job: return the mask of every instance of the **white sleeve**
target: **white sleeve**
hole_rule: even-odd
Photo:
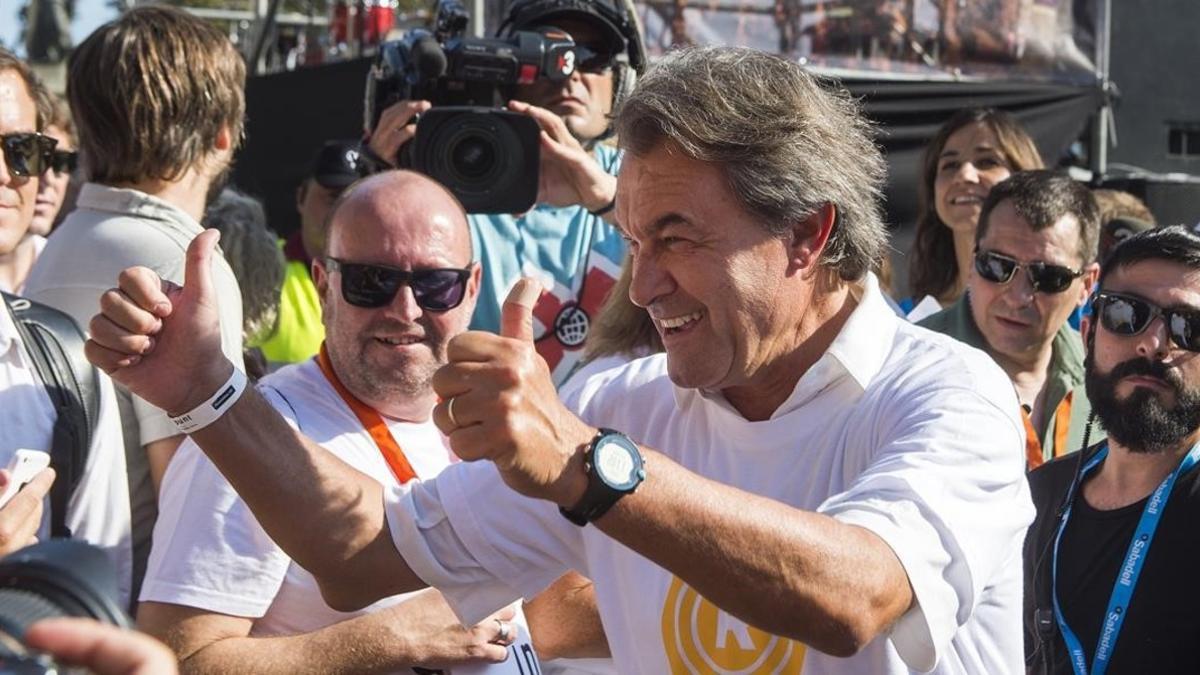
[[[827,500],[818,510],[845,523],[873,531],[891,547],[904,568],[913,589],[916,603],[891,629],[890,640],[909,668],[923,672],[933,668],[957,631],[972,615],[985,587],[1019,548],[1034,513],[1024,473],[1024,430],[1015,413],[1018,404],[1011,392],[1012,410],[1006,410],[974,390],[942,387],[929,389],[901,403],[905,407],[881,423],[881,448],[848,490]]]
[[[84,471],[68,503],[64,521],[75,539],[83,540],[105,550],[114,564],[122,606],[129,607],[132,581],[131,514],[125,452],[115,394],[111,382],[105,374],[99,373],[100,404],[96,426]]]
[[[181,446],[169,465],[161,487],[158,519],[154,529],[153,544],[140,599],[188,606],[228,615],[259,619],[266,613],[278,592],[291,563],[290,559],[268,536],[245,503],[190,437]],[[264,388],[260,391],[288,421],[295,426],[290,410],[270,388]]]
[[[425,582],[441,591],[464,625],[474,625],[496,609],[520,598],[532,598],[571,568],[587,575],[582,530],[562,517],[554,504],[521,496],[507,487],[490,461],[452,464],[433,480],[416,482],[385,492],[385,507],[393,541],[410,568]]]

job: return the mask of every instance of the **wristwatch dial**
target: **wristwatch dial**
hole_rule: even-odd
[[[620,490],[626,490],[640,480],[637,472],[639,467],[634,458],[635,448],[629,448],[621,437],[610,437],[602,439],[597,445],[594,451],[593,460],[598,474],[605,483],[614,488]]]

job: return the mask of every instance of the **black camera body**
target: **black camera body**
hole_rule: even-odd
[[[439,5],[434,31],[414,30],[402,39],[383,43],[367,81],[365,112],[369,129],[375,129],[385,109],[401,100],[429,100],[434,107],[420,117],[414,142],[402,149],[398,158],[387,158],[398,166],[423,172],[448,187],[471,213],[516,213],[528,210],[536,201],[539,178],[539,127],[533,119],[501,108],[513,97],[516,86],[546,80],[558,83],[570,78],[575,68],[575,44],[568,34],[558,31],[517,31],[504,38],[483,39],[465,36],[469,16],[457,0],[443,0]]]

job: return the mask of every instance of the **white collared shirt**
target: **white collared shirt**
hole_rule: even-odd
[[[678,388],[666,376],[666,355],[649,357],[590,379],[569,402],[589,424],[619,429],[702,476],[873,531],[893,549],[912,583],[916,602],[892,629],[851,658],[835,658],[753,629],[707,602],[668,571],[639,556],[592,527],[578,528],[563,519],[553,504],[520,497],[503,485],[492,463],[455,465],[433,481],[387,495],[388,520],[398,549],[418,576],[440,589],[468,622],[519,594],[530,596],[570,567],[595,580],[598,603],[619,673],[711,672],[897,673],[931,669],[940,673],[1009,673],[1023,670],[1021,544],[1034,513],[1024,476],[1023,430],[1009,379],[983,353],[905,322],[887,307],[873,277],[866,279],[861,300],[826,353],[802,376],[791,395],[769,420],[748,422],[717,393]]]

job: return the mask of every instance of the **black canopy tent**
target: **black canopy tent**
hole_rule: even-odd
[[[1028,59],[1002,63],[1010,57],[989,54],[990,61],[929,64],[940,48],[926,37],[927,49],[902,49],[903,60],[880,58],[862,47],[881,43],[862,37],[829,43],[850,46],[852,54],[796,53],[816,72],[835,79],[862,100],[865,111],[879,126],[879,142],[886,152],[891,169],[886,204],[889,222],[899,230],[896,247],[904,250],[904,231],[915,219],[920,152],[941,123],[956,111],[969,106],[991,106],[1012,112],[1030,132],[1049,164],[1056,165],[1083,133],[1105,103],[1103,76],[1082,60],[1076,42],[1092,43],[1094,33],[1070,22],[1071,14],[1061,12],[1055,47],[1027,46]],[[370,59],[359,59],[252,77],[247,88],[248,123],[245,145],[238,159],[234,180],[239,187],[265,200],[270,224],[283,235],[297,227],[294,194],[313,154],[325,139],[361,137],[363,90]],[[646,21],[646,17],[662,16],[664,4],[675,7],[698,35],[725,42],[755,42],[745,20],[730,22],[723,9],[698,9],[679,2],[638,5],[652,50],[667,39],[653,33],[680,27],[680,21]],[[882,4],[861,2],[821,3],[805,0],[797,4],[807,11],[814,5],[862,6]],[[746,10],[752,21],[766,21],[764,12]],[[844,18],[846,14],[826,11],[824,15]],[[1008,0],[990,0],[991,5],[1003,4]]]

